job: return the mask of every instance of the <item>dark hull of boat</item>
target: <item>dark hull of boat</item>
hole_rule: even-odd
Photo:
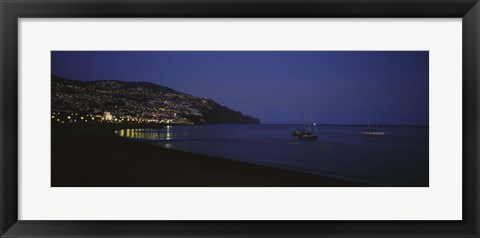
[[[294,131],[293,134],[293,136],[298,137],[303,135],[304,133],[305,135],[305,131]]]

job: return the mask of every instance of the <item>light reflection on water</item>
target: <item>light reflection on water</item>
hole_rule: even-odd
[[[123,137],[135,139],[148,140],[171,140],[172,138],[172,133],[168,130],[162,131],[164,130],[148,129],[122,129],[114,132],[122,137]]]
[[[184,133],[180,135],[174,135],[173,131],[171,126],[166,126],[165,128],[153,129],[148,128],[130,129],[123,129],[115,131],[115,133],[122,137],[134,139],[154,141],[168,141],[176,139],[189,139],[187,134]]]

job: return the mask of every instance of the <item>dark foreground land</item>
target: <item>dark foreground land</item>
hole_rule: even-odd
[[[58,187],[271,187],[347,187],[370,186],[353,182],[286,170],[211,157],[163,148],[137,141],[122,138],[114,134],[115,128],[111,126],[105,127],[92,126],[88,127],[60,127],[52,125],[52,162],[51,187]]]

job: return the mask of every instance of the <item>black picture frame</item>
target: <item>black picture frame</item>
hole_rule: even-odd
[[[479,237],[480,232],[479,213],[479,124],[480,14],[480,3],[476,0],[305,0],[298,1],[292,0],[229,0],[225,1],[209,0],[120,0],[116,1],[72,0],[0,0],[1,33],[0,84],[1,93],[0,102],[0,164],[1,168],[0,187],[0,233],[2,237],[69,237],[126,236],[130,237],[155,236],[169,237],[186,236],[222,237],[235,236],[247,236],[254,237],[263,236],[286,237],[309,236],[322,237]],[[341,18],[364,17],[377,17],[463,18],[463,77],[462,81],[463,99],[463,221],[457,221],[32,221],[18,220],[18,190],[17,185],[18,127],[18,18],[71,18],[74,17],[116,18],[125,17],[261,17],[337,17]]]

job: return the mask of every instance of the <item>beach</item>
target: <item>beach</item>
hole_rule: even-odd
[[[52,126],[52,162],[51,187],[58,187],[355,187],[372,185],[312,174],[229,160],[170,149],[163,148],[139,141],[133,141],[116,135],[114,131],[120,129],[113,125],[67,126]]]

